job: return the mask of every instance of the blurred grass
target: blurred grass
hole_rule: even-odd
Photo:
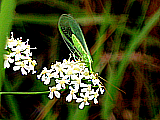
[[[129,58],[130,60],[131,55],[140,44],[150,31],[159,20],[160,14],[160,9],[158,9],[154,15],[148,20],[146,21],[148,21],[144,27],[143,27],[141,31],[138,31],[134,34],[133,35],[132,39],[130,41],[129,45],[128,45],[123,58],[118,67],[118,69],[116,75],[115,77],[115,73],[111,71],[110,74],[111,77],[108,80],[113,84],[119,87],[123,78],[125,70],[129,63]],[[103,107],[104,107],[103,112],[103,118],[108,118],[110,117],[110,113],[113,106],[113,101],[110,100],[109,96],[106,96],[106,101]],[[115,94],[116,92],[116,90],[111,87],[113,86],[108,85],[108,87],[109,94],[110,92],[112,96],[113,94],[113,99],[115,99],[117,95]],[[109,114],[106,114],[107,113]]]
[[[31,2],[37,2],[48,5],[53,8],[56,7],[63,10],[67,13],[73,14],[72,15],[82,27],[89,26],[96,26],[96,30],[95,41],[94,45],[92,44],[91,52],[94,61],[93,66],[93,71],[102,73],[101,72],[105,71],[106,78],[109,82],[118,87],[120,87],[124,78],[124,74],[126,73],[126,69],[130,62],[131,55],[135,52],[145,39],[144,45],[146,50],[146,46],[159,46],[159,38],[148,35],[152,29],[159,21],[160,13],[160,9],[156,10],[156,12],[149,17],[146,14],[151,1],[147,0],[142,1],[142,6],[141,10],[142,14],[136,19],[136,25],[132,27],[128,25],[129,21],[130,13],[131,8],[135,1],[136,0],[128,0],[123,11],[123,14],[117,15],[112,12],[113,10],[112,5],[114,1],[108,1],[104,3],[106,4],[101,4],[102,10],[100,13],[96,13],[91,0],[84,0],[84,6],[79,7],[79,2],[75,0],[71,2],[51,0],[50,1],[40,0],[17,0],[17,7],[23,5],[27,4]],[[11,28],[11,21],[13,20],[15,24],[22,22],[22,27],[25,23],[29,23],[41,25],[57,26],[57,23],[60,15],[59,13],[43,14],[28,13],[24,14],[16,13],[13,19],[13,12],[15,8],[15,4],[14,0],[5,0],[5,3],[3,0],[1,5],[0,24],[0,57],[3,57],[6,34],[10,32]],[[32,119],[36,118],[37,120],[44,119],[48,120],[53,119],[62,119],[59,111],[64,111],[61,109],[57,111],[56,104],[60,106],[61,102],[57,99],[49,100],[46,95],[42,95],[39,100],[42,104],[35,105],[36,112],[33,113],[36,114],[29,117]],[[112,114],[118,98],[117,89],[110,85],[105,84],[106,87],[113,100],[112,101],[110,97],[106,92],[100,105],[101,109],[100,111],[101,119],[109,119]],[[68,112],[64,113],[64,117],[67,113],[67,119],[77,119],[82,120],[88,119],[89,114],[89,110],[92,109],[91,106],[85,106],[84,110],[78,110],[78,104],[72,103],[67,104],[68,108]],[[1,58],[0,64],[1,72],[0,79],[4,86],[4,90],[8,91],[19,90],[18,87],[23,86],[23,82],[25,82],[25,77],[16,77],[12,80],[14,84],[10,84],[11,80],[7,80],[3,83],[4,77],[3,61]],[[17,106],[18,100],[12,95],[6,95],[5,99],[14,102],[8,102],[6,106],[10,106],[10,110],[15,118],[11,119],[21,119],[25,117],[21,114],[18,105]],[[27,91],[45,91],[48,87],[40,83],[35,77],[27,78],[31,80],[33,85],[28,87]],[[123,35],[129,35],[129,42],[126,46],[121,59],[117,66],[117,58],[121,49],[121,45],[123,41]],[[112,41],[112,47],[110,48],[111,52],[109,60],[106,60],[106,58],[102,58],[102,56],[107,56],[104,49],[105,49],[105,43],[111,39]],[[59,43],[55,40],[58,39],[57,35],[52,39],[49,35],[50,40],[52,40],[51,46]],[[41,61],[46,57],[42,55],[38,65],[40,70],[42,63],[45,61]],[[50,56],[57,54],[58,50],[54,50],[58,48],[57,47],[47,50],[55,53]],[[150,90],[150,96],[154,97],[152,88],[149,88],[146,84],[145,88]],[[88,44],[92,40],[86,40]],[[107,68],[107,73],[105,70],[106,65],[108,65]],[[87,32],[91,30],[89,27]],[[139,74],[144,78],[143,74]],[[151,104],[155,104],[153,100]],[[49,63],[45,66],[50,66]],[[139,68],[136,70],[140,72]],[[127,90],[127,94],[130,94]]]
[[[5,99],[7,102],[8,106],[10,106],[10,111],[11,111],[13,115],[12,114],[13,117],[11,119],[21,120],[21,114],[19,110],[19,106],[14,96],[12,95],[7,95],[6,94]],[[10,82],[10,80],[9,82],[6,78],[4,81],[4,85],[5,89],[4,90],[9,92],[12,91],[13,91],[12,86]]]
[[[3,0],[1,4],[0,17],[0,59],[1,57],[0,62],[0,91],[2,91],[2,83],[5,82],[6,78],[5,80],[5,73],[3,65],[3,59],[2,59],[3,57],[5,44],[6,42],[6,35],[10,33],[11,28],[12,24],[12,20],[14,13],[15,8],[16,6],[16,2],[13,0],[5,0],[5,1]],[[18,119],[17,120],[19,119],[17,115],[18,115],[16,109],[14,109],[13,106],[14,108],[16,106],[14,102],[14,100],[12,105],[11,103],[12,109],[13,108],[13,113],[16,116],[14,117]],[[12,100],[13,100],[12,95],[9,99]],[[1,102],[1,95],[0,96],[0,101]],[[0,104],[1,107],[1,105],[3,103],[1,103]]]

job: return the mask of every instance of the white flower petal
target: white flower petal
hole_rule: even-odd
[[[60,98],[60,93],[58,91],[54,91],[55,96],[58,98]]]
[[[63,72],[59,71],[61,72],[59,74],[61,75],[59,75],[61,78],[64,77]]]
[[[73,99],[77,99],[77,97],[74,93],[73,95]]]
[[[62,88],[61,89],[61,84],[59,82],[56,86],[57,90],[61,90]]]
[[[16,54],[15,57],[15,61],[19,61],[21,58],[21,54],[19,53],[20,54]]]
[[[14,66],[13,69],[15,71],[19,70],[21,67],[19,66]]]
[[[84,101],[82,98],[77,98],[76,102],[78,103]]]
[[[15,62],[15,65],[19,66],[24,62],[22,62],[18,61],[20,62]]]
[[[46,79],[46,77],[43,73],[41,81],[45,81]]]
[[[24,68],[21,68],[21,71],[23,75],[27,75],[27,73]]]
[[[66,101],[71,102],[72,100],[72,95],[70,94],[66,97]]]
[[[41,77],[41,75],[37,75],[37,78],[40,79]]]
[[[50,92],[48,96],[50,99],[53,99],[53,92]]]
[[[79,109],[83,109],[84,107],[84,102],[82,102],[81,104],[80,102]]]
[[[9,68],[10,66],[10,65],[8,61],[9,60],[5,60],[4,63],[4,68]]]
[[[58,72],[54,72],[54,78],[59,78]]]
[[[32,75],[33,74],[37,73],[37,71],[32,71]]]
[[[94,104],[98,104],[98,101],[95,97],[94,100]]]
[[[62,88],[65,89],[66,89],[65,84],[62,84]]]
[[[84,88],[80,90],[82,91],[81,92],[85,93],[86,92],[88,91],[88,88]]]
[[[47,78],[44,80],[44,84],[47,85],[50,83],[50,78]]]
[[[88,96],[88,100],[90,100],[94,99],[94,95],[90,95],[92,96]]]
[[[14,53],[10,53],[10,56],[13,56],[11,57],[15,56],[16,52],[12,52]]]
[[[89,105],[91,104],[87,101],[86,100],[85,105]]]
[[[101,88],[100,89],[101,94],[103,94],[105,90]]]

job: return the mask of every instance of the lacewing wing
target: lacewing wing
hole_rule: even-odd
[[[58,26],[60,32],[64,41],[69,49],[72,53],[72,54],[77,55],[75,56],[82,59],[82,61],[86,62],[86,63],[92,73],[91,62],[92,62],[92,58],[89,51],[86,43],[81,29],[79,25],[76,21],[71,15],[67,14],[62,14],[59,19]]]

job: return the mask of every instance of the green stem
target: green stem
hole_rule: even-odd
[[[10,95],[19,94],[24,94],[22,95],[31,94],[46,94],[50,92],[51,91],[44,91],[42,92],[0,92],[0,94]]]

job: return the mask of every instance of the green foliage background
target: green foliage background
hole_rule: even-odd
[[[99,105],[94,105],[92,102],[90,106],[85,106],[84,110],[78,110],[78,104],[74,102],[70,103],[65,102],[66,91],[61,95],[61,99],[48,100],[47,94],[19,95],[1,95],[1,108],[0,117],[3,119],[21,120],[22,119],[34,119],[38,120],[43,119],[49,120],[54,119],[74,119],[78,120],[85,119],[129,119],[159,119],[159,98],[160,100],[159,90],[160,54],[159,56],[160,38],[160,29],[159,25],[160,11],[158,0],[129,0],[125,1],[111,0],[106,1],[102,0],[97,1],[95,0],[72,0],[68,1],[60,0],[2,0],[0,14],[0,58],[3,58],[6,35],[9,35],[10,31],[14,31],[14,38],[23,37],[23,40],[30,39],[29,44],[33,47],[37,47],[37,50],[32,50],[33,58],[39,62],[36,68],[38,73],[40,73],[44,66],[49,68],[51,63],[56,61],[61,61],[68,58],[70,52],[61,37],[57,27],[58,20],[61,14],[71,14],[81,26],[83,32],[86,39],[86,43],[89,48],[94,61],[93,66],[93,70],[100,73],[101,76],[106,79],[112,84],[127,92],[124,94],[109,84],[103,81],[108,91],[107,90],[103,96],[100,96]],[[0,87],[1,91],[18,91],[20,92],[47,91],[49,87],[44,85],[41,81],[37,79],[35,75],[22,76],[20,71],[13,71],[12,67],[8,69],[4,70],[3,65],[3,59],[0,60]]]

